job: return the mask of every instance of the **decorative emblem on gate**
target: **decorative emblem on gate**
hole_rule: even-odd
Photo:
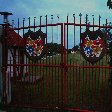
[[[30,30],[24,35],[25,41],[25,53],[28,57],[29,58],[34,61],[35,61],[42,58],[44,56],[45,52],[45,42],[46,34],[44,33],[40,30],[36,31],[38,32],[34,32]]]
[[[84,33],[81,33],[81,53],[84,58],[88,61],[93,64],[103,57],[105,54],[105,39],[104,41],[105,36],[103,32],[99,30],[94,31],[90,31],[88,28]]]

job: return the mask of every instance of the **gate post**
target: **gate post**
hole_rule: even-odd
[[[2,87],[3,86],[2,79],[2,69],[1,71],[2,65],[2,45],[0,41],[0,104],[2,101],[2,94],[3,90]]]
[[[2,74],[2,63],[3,65],[2,58],[2,50],[3,52],[2,47],[2,38],[1,40],[3,31],[3,27],[4,26],[0,25],[0,103],[2,103],[3,91],[3,87],[2,89],[3,85]]]

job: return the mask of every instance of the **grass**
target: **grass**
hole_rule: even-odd
[[[12,82],[12,104],[22,105],[27,104],[25,105],[40,106],[48,106],[52,107],[56,106],[58,107],[62,106],[67,107],[74,107],[84,109],[95,110],[93,109],[99,110],[103,112],[104,109],[104,112],[107,105],[108,107],[109,103],[109,97],[110,99],[109,92],[108,80],[109,76],[109,69],[107,68],[78,68],[81,66],[93,66],[82,58],[79,53],[75,53],[77,54],[69,54],[67,55],[67,59],[68,65],[74,65],[73,67],[69,66],[65,71],[64,68],[56,67],[51,67],[37,66],[29,67],[29,71],[30,75],[34,74],[35,75],[39,75],[43,76],[43,80],[39,82],[30,84],[24,84],[20,82],[16,82],[13,84]],[[39,64],[43,64],[60,65],[61,59],[59,54],[58,56],[48,57],[47,62],[46,60],[42,60],[37,62]],[[94,65],[95,66],[108,66],[106,56],[105,57]],[[33,62],[29,62],[32,63],[33,65]],[[80,66],[79,67],[75,67],[78,66]]]

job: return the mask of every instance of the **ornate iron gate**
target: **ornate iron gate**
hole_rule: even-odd
[[[46,15],[46,23],[42,24],[42,17],[40,17],[40,24],[36,26],[36,18],[34,18],[34,25],[31,25],[31,21],[29,17],[29,23],[28,27],[25,27],[25,19],[23,19],[23,25],[24,26],[20,27],[20,22],[18,18],[18,28],[12,28],[8,26],[5,27],[5,39],[3,45],[3,53],[5,57],[4,60],[3,67],[4,95],[3,100],[5,104],[9,103],[8,105],[18,106],[25,107],[32,107],[57,110],[59,109],[75,111],[100,111],[104,112],[108,111],[111,107],[111,92],[108,81],[110,77],[110,73],[111,67],[108,66],[107,61],[107,53],[103,58],[93,65],[87,61],[83,58],[80,52],[80,48],[76,49],[78,50],[71,49],[75,51],[68,54],[69,46],[76,46],[78,42],[81,43],[81,35],[88,27],[92,31],[103,28],[107,30],[109,28],[111,29],[112,27],[107,25],[107,19],[105,27],[100,24],[100,16],[99,19],[99,25],[94,25],[94,16],[93,19],[93,24],[88,24],[86,15],[86,23],[82,23],[82,16],[81,14],[78,25],[76,21],[75,15],[73,15],[74,22],[69,24],[69,19],[67,15],[67,23],[53,23],[53,16],[51,16],[51,23],[49,24]],[[44,41],[42,40],[43,36],[41,35],[45,35]],[[106,39],[108,36],[106,31],[106,33]],[[44,51],[43,55],[40,54]],[[11,97],[9,95],[11,91]],[[107,49],[107,44],[105,48]],[[33,58],[28,58],[31,56]],[[35,45],[37,49],[35,49]],[[43,41],[40,43],[38,42]]]

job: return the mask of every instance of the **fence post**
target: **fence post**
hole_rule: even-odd
[[[2,91],[3,93],[2,89],[2,85],[3,87],[2,82],[2,45],[0,41],[0,104],[2,101]]]

